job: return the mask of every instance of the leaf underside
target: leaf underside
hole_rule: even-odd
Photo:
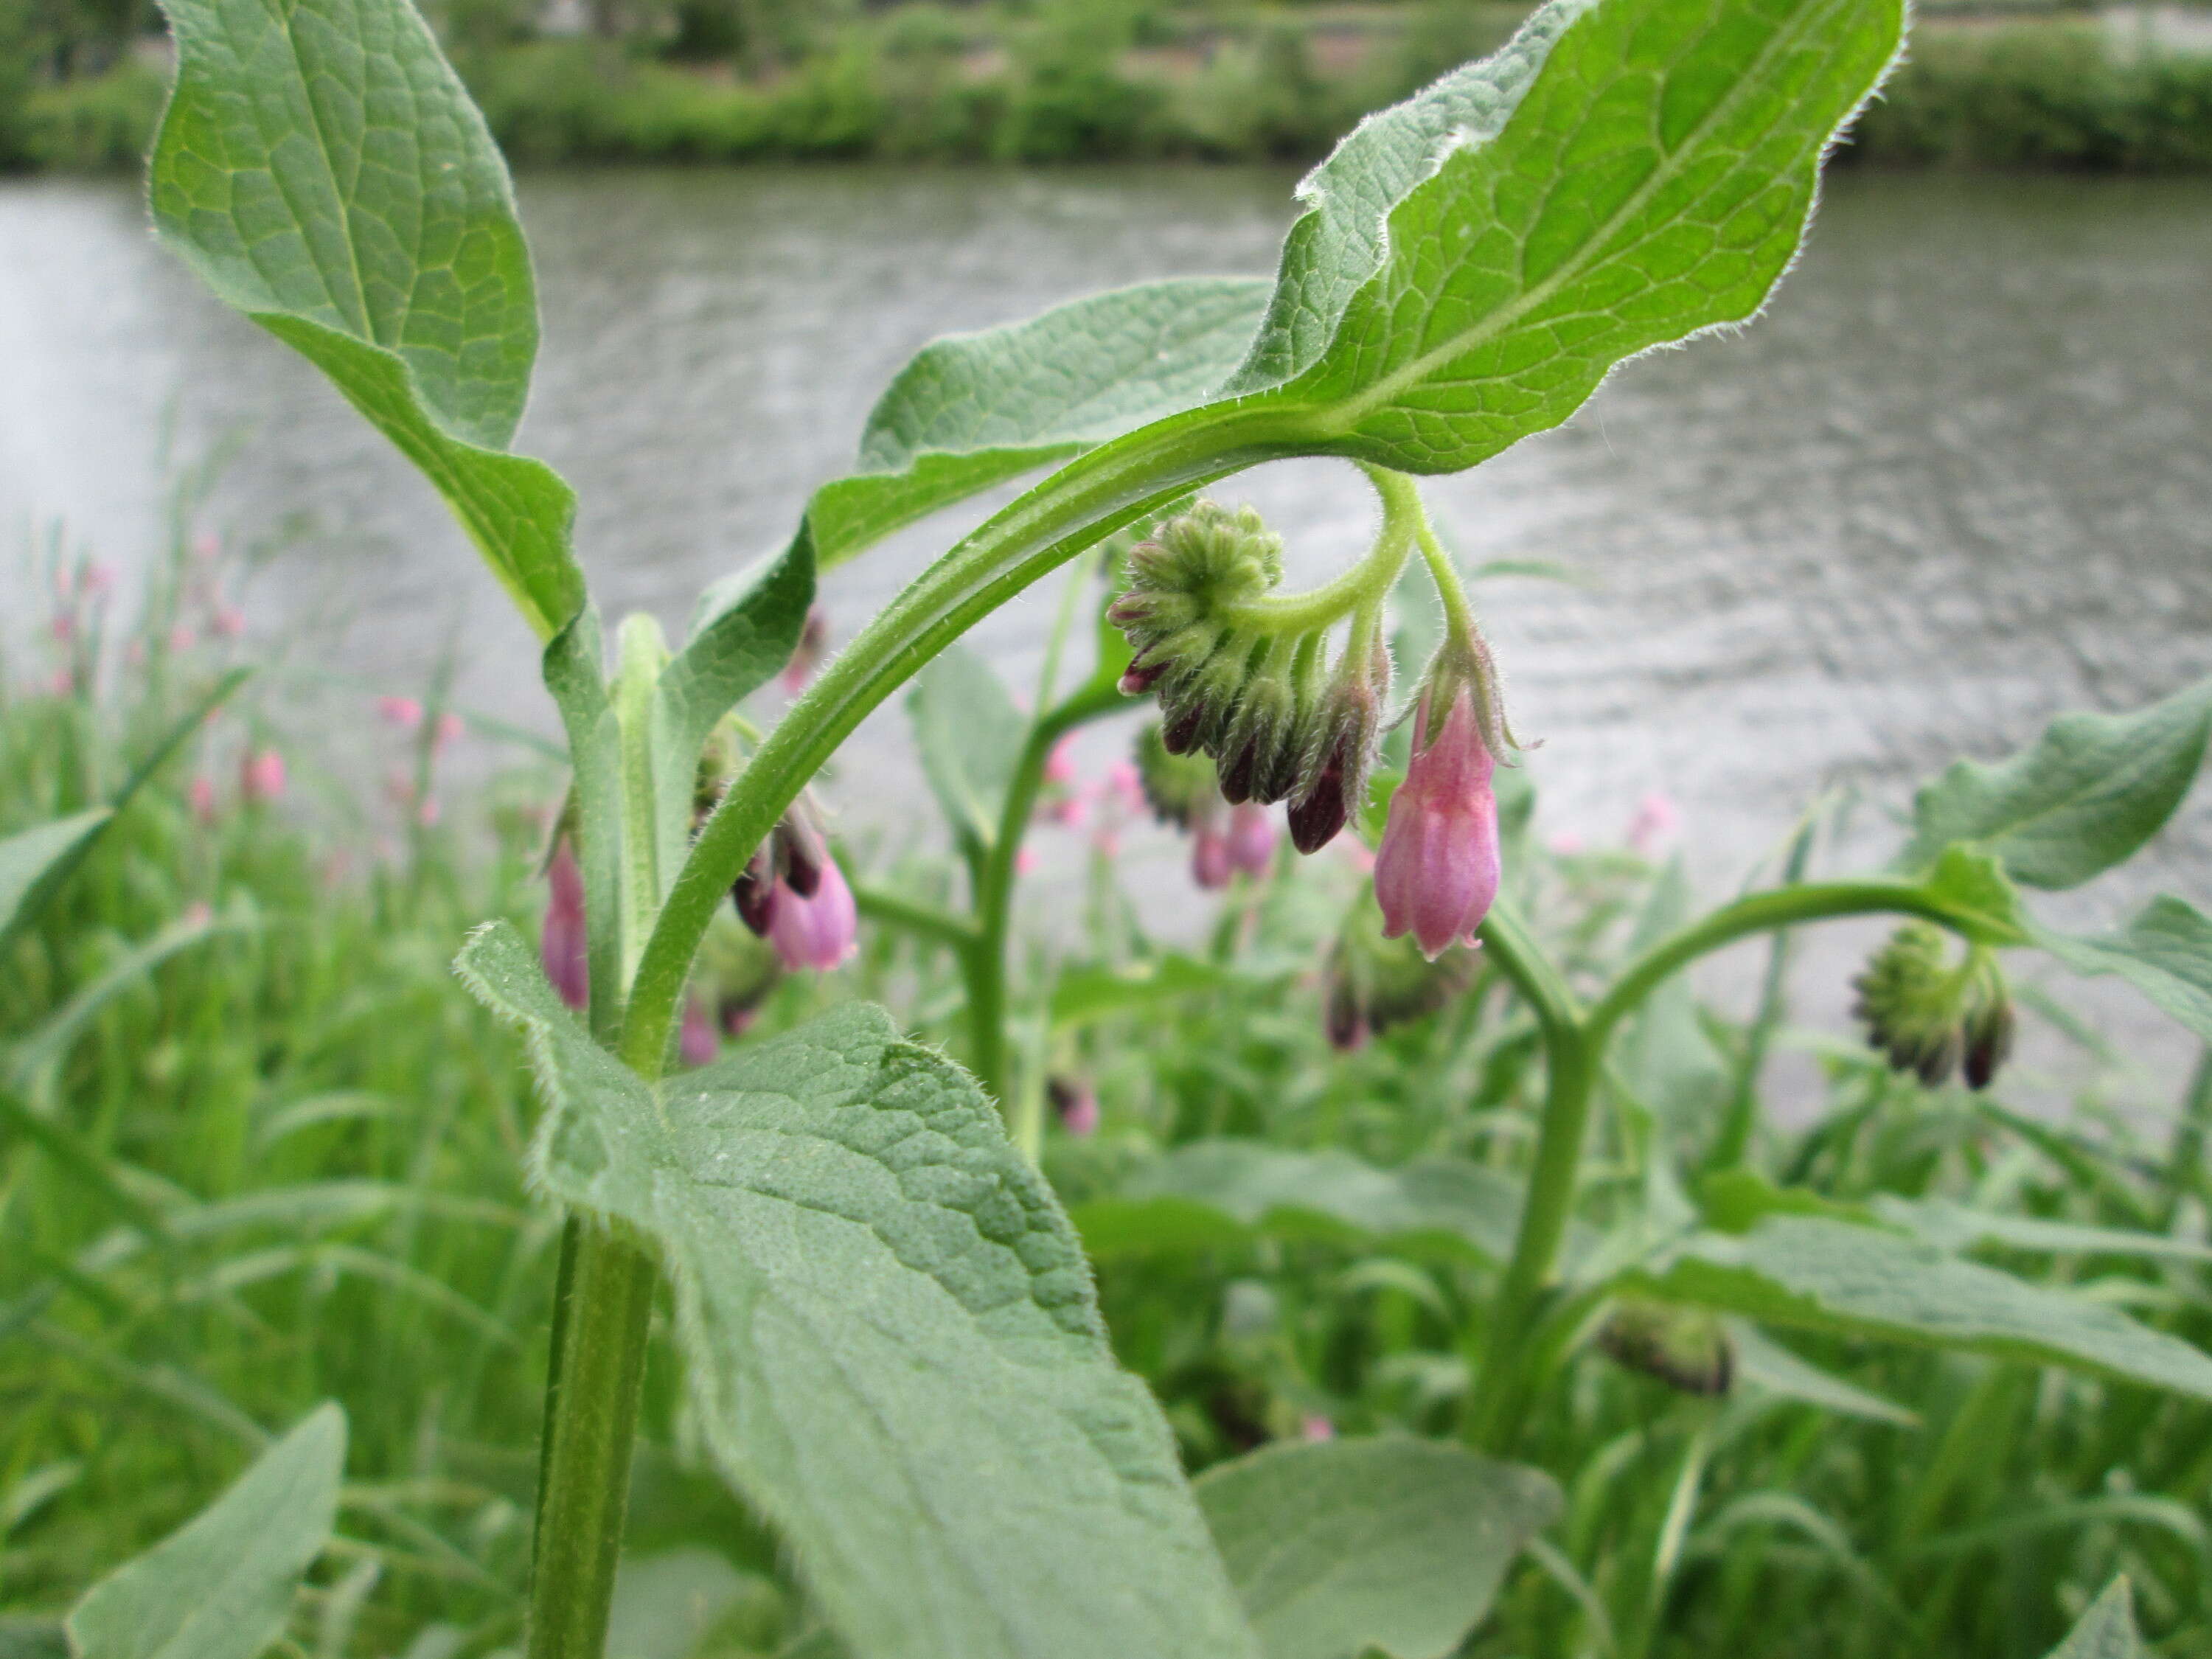
[[[553,995],[520,934],[501,923],[474,936],[459,968],[487,1003],[525,1025],[550,1107],[531,1158],[534,1179],[556,1198],[651,1239],[676,1287],[678,1334],[708,1445],[726,1478],[778,1528],[831,1622],[860,1659],[1239,1659],[1255,1651],[1149,1393],[1111,1359],[1076,1237],[1047,1186],[1012,1146],[974,1082],[933,1052],[902,1040],[880,1009],[854,1004],[726,1061],[648,1086],[595,1046]]]
[[[2120,975],[2154,1004],[2206,1042],[2212,1042],[2212,919],[2176,896],[2163,896],[2153,900],[2123,928],[2099,936],[2072,936],[2039,927],[2032,929],[2035,942],[2082,975]]]
[[[1562,1501],[1556,1484],[1540,1470],[1485,1458],[1454,1445],[1411,1438],[1388,1437],[1273,1446],[1210,1471],[1197,1482],[1198,1498],[1268,1659],[1352,1659],[1374,1644],[1397,1659],[1443,1659],[1486,1613],[1506,1571],[1528,1540],[1558,1516]]]
[[[2115,1579],[2084,1613],[2063,1642],[2048,1656],[2046,1659],[2142,1659],[2148,1650],[2140,1637],[2134,1617],[2131,1586],[2125,1576]]]
[[[1624,1287],[1783,1325],[1794,1325],[1941,1347],[1964,1349],[2027,1363],[2060,1365],[2212,1400],[2212,1358],[2178,1339],[2140,1324],[2112,1308],[2022,1280],[1885,1230],[1808,1217],[1776,1215],[1741,1236],[1702,1235],[1680,1248],[1663,1267],[1628,1274]]]
[[[332,1402],[319,1408],[262,1455],[229,1490],[180,1530],[95,1584],[71,1611],[66,1625],[76,1659],[257,1659],[284,1631],[300,1581],[330,1538],[335,1516],[346,1445],[346,1421],[341,1408]]]

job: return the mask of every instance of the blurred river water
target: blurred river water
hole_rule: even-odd
[[[1671,799],[1689,868],[1709,892],[1735,884],[1823,790],[1863,795],[1862,830],[1879,852],[1913,781],[1957,754],[2002,754],[2068,707],[2131,708],[2212,671],[2212,184],[2188,181],[1844,175],[1832,181],[1806,255],[1756,327],[1629,364],[1571,424],[1430,489],[1437,513],[1466,561],[1552,561],[1577,580],[1497,579],[1480,589],[1540,794],[1543,835],[1616,842],[1646,795]],[[644,606],[678,629],[696,590],[784,537],[811,486],[845,466],[870,402],[905,357],[933,334],[1008,321],[1085,291],[1176,273],[1268,271],[1291,211],[1291,173],[1268,169],[1118,168],[1044,173],[872,170],[611,171],[524,177],[519,192],[538,261],[546,337],[520,447],[553,462],[578,488],[580,551],[609,616]],[[208,517],[243,539],[304,512],[315,532],[258,579],[248,606],[257,639],[388,690],[416,691],[457,647],[459,702],[550,731],[529,638],[429,492],[299,359],[215,303],[152,240],[131,183],[35,180],[0,184],[0,532],[21,546],[54,521],[125,568],[159,544],[165,510],[164,438],[187,459],[238,438]],[[1371,524],[1364,486],[1340,464],[1263,468],[1216,491],[1259,502],[1290,536],[1297,571],[1317,576],[1358,551]],[[2135,868],[2059,906],[2060,915],[2100,920],[2161,887],[2212,905],[2212,788]],[[838,804],[850,830],[905,830],[920,789],[901,717],[879,712],[844,758]],[[828,580],[824,597],[840,639],[981,512],[971,508],[918,526]],[[1034,679],[1058,591],[1049,583],[990,620],[975,641],[1018,686]],[[2130,1012],[2115,1029],[2163,1074],[2184,1051]],[[1176,848],[1149,840],[1136,853],[1170,914]],[[33,601],[20,559],[0,572],[0,595],[20,617]],[[1838,1014],[1850,962],[1839,954],[1813,1012]],[[1079,854],[1048,846],[1047,873],[1073,874]],[[1094,768],[1121,737],[1085,738]]]

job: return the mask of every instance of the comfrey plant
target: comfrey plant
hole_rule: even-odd
[[[528,1035],[546,1109],[528,1158],[537,1189],[567,1212],[545,1416],[527,1637],[531,1659],[587,1659],[603,1650],[651,1316],[662,1280],[705,1452],[783,1542],[824,1622],[805,1651],[880,1659],[1327,1659],[1451,1651],[1559,1500],[1548,1475],[1513,1462],[1532,1404],[1609,1308],[1686,1308],[2045,1360],[2212,1397],[2212,1360],[2106,1305],[2073,1301],[1737,1179],[1724,1213],[1689,1204],[1565,1260],[1590,1104],[1613,1033],[1682,967],[1741,937],[1831,916],[1894,913],[1965,942],[1959,971],[1916,933],[1869,972],[1866,1004],[1901,1063],[1996,1063],[1995,950],[2039,944],[2088,972],[2118,971],[2212,1036],[2212,922],[2173,899],[2107,939],[2058,936],[2027,915],[2013,885],[2071,886],[2127,856],[2169,815],[2203,757],[2212,692],[2199,689],[2128,720],[2075,720],[2015,763],[1956,770],[1922,795],[1914,840],[1889,874],[1759,891],[1656,939],[1593,1000],[1566,982],[1498,895],[1498,779],[1513,749],[1488,655],[1413,479],[1469,466],[1571,414],[1623,359],[1755,314],[1799,247],[1824,151],[1896,56],[1901,0],[1551,0],[1500,52],[1363,124],[1309,179],[1274,281],[1171,280],[1075,301],[1026,323],[928,346],[878,403],[854,472],[817,489],[786,548],[705,593],[680,646],[645,617],[619,625],[612,661],[570,540],[573,497],[552,471],[510,450],[538,339],[532,272],[505,172],[479,118],[407,0],[170,0],[180,70],[151,166],[157,228],[222,298],[307,356],[441,493],[538,637],[574,769],[544,960],[505,925],[469,940],[459,971]],[[1528,1181],[1509,1201],[1463,1445],[1341,1440],[1265,1451],[1188,1483],[1150,1395],[1113,1362],[1068,1217],[1000,1119],[1008,1092],[1006,921],[1021,836],[1060,739],[1138,692],[1160,699],[1164,756],[1211,760],[1224,807],[1282,802],[1301,851],[1381,821],[1374,884],[1384,933],[1434,957],[1476,942],[1537,1019],[1547,1091]],[[848,948],[852,903],[941,937],[966,975],[972,1076],[858,1005],[696,1070],[672,1070],[696,955],[732,896],[791,963],[829,966]],[[214,1510],[88,1595],[70,1626],[86,1654],[153,1650],[219,1588],[246,1654],[269,1640],[333,1512],[343,1419],[325,1409],[294,1431]],[[975,879],[972,919],[846,892],[803,792],[865,715],[923,671],[922,742]],[[958,720],[959,636],[1000,605],[1127,528],[1139,534],[1092,679],[1029,720]],[[916,577],[763,733],[731,717],[802,645],[817,573],[945,504],[1043,467],[1054,469]],[[1334,457],[1364,469],[1382,504],[1372,552],[1311,592],[1279,594],[1279,544],[1255,519],[1190,498],[1244,467],[1286,457]],[[1403,774],[1376,759],[1393,707],[1385,600],[1417,554],[1443,605],[1443,636],[1413,691]],[[7,852],[10,911],[68,836]],[[1616,1352],[1667,1348],[1648,1310],[1610,1325]],[[1344,1013],[1347,1038],[1379,1008],[1373,975]],[[1439,1558],[1440,1524],[1480,1543]]]

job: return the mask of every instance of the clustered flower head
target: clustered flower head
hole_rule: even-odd
[[[1127,558],[1128,588],[1108,611],[1136,653],[1120,684],[1127,695],[1156,694],[1162,711],[1161,744],[1170,756],[1203,753],[1215,762],[1218,793],[1231,806],[1286,802],[1292,842],[1304,854],[1315,851],[1335,836],[1362,799],[1389,690],[1389,659],[1377,636],[1358,630],[1331,669],[1322,632],[1273,632],[1239,610],[1267,597],[1282,577],[1282,543],[1249,505],[1236,512],[1203,500],[1132,549]]]
[[[1853,1012],[1867,1026],[1870,1046],[1884,1052],[1893,1069],[1914,1073],[1927,1086],[1941,1085],[1958,1068],[1971,1089],[1986,1089],[2011,1051],[2016,1022],[2006,983],[1993,955],[1982,946],[1971,946],[1957,967],[1948,962],[1944,933],[1929,922],[1913,921],[1902,927],[1875,952],[1852,985],[1859,994]]]

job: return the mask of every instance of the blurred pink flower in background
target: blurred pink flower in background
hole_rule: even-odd
[[[281,754],[273,748],[250,750],[242,762],[240,779],[243,794],[249,802],[261,803],[274,802],[283,797],[288,782],[286,764]]]
[[[1080,1138],[1095,1134],[1100,1122],[1100,1109],[1095,1089],[1085,1079],[1053,1076],[1047,1080],[1047,1096],[1063,1128],[1072,1135]]]
[[[1549,850],[1559,856],[1573,856],[1583,851],[1585,844],[1583,837],[1577,833],[1569,830],[1562,830],[1553,835],[1547,841]]]
[[[786,691],[794,696],[803,691],[812,678],[825,653],[828,637],[827,614],[818,605],[809,610],[799,641],[779,678]]]
[[[211,825],[217,817],[217,805],[215,785],[210,778],[204,774],[195,775],[188,787],[188,801],[193,817],[203,825]]]
[[[1042,772],[1044,782],[1066,787],[1073,783],[1078,776],[1074,751],[1074,737],[1071,734],[1063,737],[1056,743],[1048,756]]]
[[[118,577],[112,566],[100,561],[93,561],[85,565],[82,574],[82,591],[88,599],[100,599],[112,592]]]
[[[1329,1417],[1318,1413],[1310,1413],[1302,1419],[1301,1434],[1304,1440],[1311,1443],[1332,1441],[1336,1437],[1335,1425]]]
[[[56,612],[48,623],[50,636],[58,642],[67,643],[76,639],[78,631],[76,619],[73,611]]]
[[[400,730],[411,732],[419,726],[424,712],[421,704],[416,698],[386,694],[375,700],[379,715],[388,724]]]
[[[213,532],[204,532],[195,537],[191,544],[191,551],[195,557],[204,562],[211,562],[221,556],[222,550],[221,538]]]
[[[210,619],[210,629],[216,636],[226,639],[237,639],[246,633],[246,621],[243,611],[236,606],[225,603],[219,603],[214,607]]]
[[[707,1064],[716,1057],[720,1045],[714,1024],[702,1003],[695,997],[687,1000],[681,1024],[679,1036],[679,1055],[684,1064],[694,1067]]]
[[[558,842],[548,863],[549,902],[541,933],[540,960],[548,978],[568,1006],[580,1011],[589,1006],[589,978],[584,894],[580,869],[571,842],[565,836]]]
[[[1658,843],[1671,836],[1679,825],[1680,811],[1672,799],[1662,792],[1648,793],[1639,802],[1626,836],[1628,847],[1640,855],[1650,854]]]
[[[1017,874],[1023,876],[1033,875],[1040,866],[1041,858],[1034,848],[1024,845],[1016,854],[1015,868]]]
[[[1233,872],[1228,837],[1210,816],[1194,822],[1191,869],[1194,882],[1203,890],[1218,890],[1227,886]]]
[[[1247,802],[1232,808],[1226,838],[1231,866],[1255,877],[1264,877],[1271,871],[1278,836],[1275,822],[1267,808]]]
[[[182,922],[188,927],[205,927],[212,921],[213,915],[210,905],[204,900],[194,900],[186,906],[181,916]]]
[[[1140,777],[1135,765],[1126,758],[1116,762],[1109,768],[1106,775],[1106,789],[1109,797],[1124,814],[1133,817],[1146,810]]]
[[[439,716],[434,741],[436,747],[441,749],[461,738],[466,732],[465,723],[459,714],[447,710]]]
[[[168,648],[173,653],[181,653],[191,651],[197,643],[197,635],[192,629],[187,625],[180,623],[172,628],[167,637]]]

